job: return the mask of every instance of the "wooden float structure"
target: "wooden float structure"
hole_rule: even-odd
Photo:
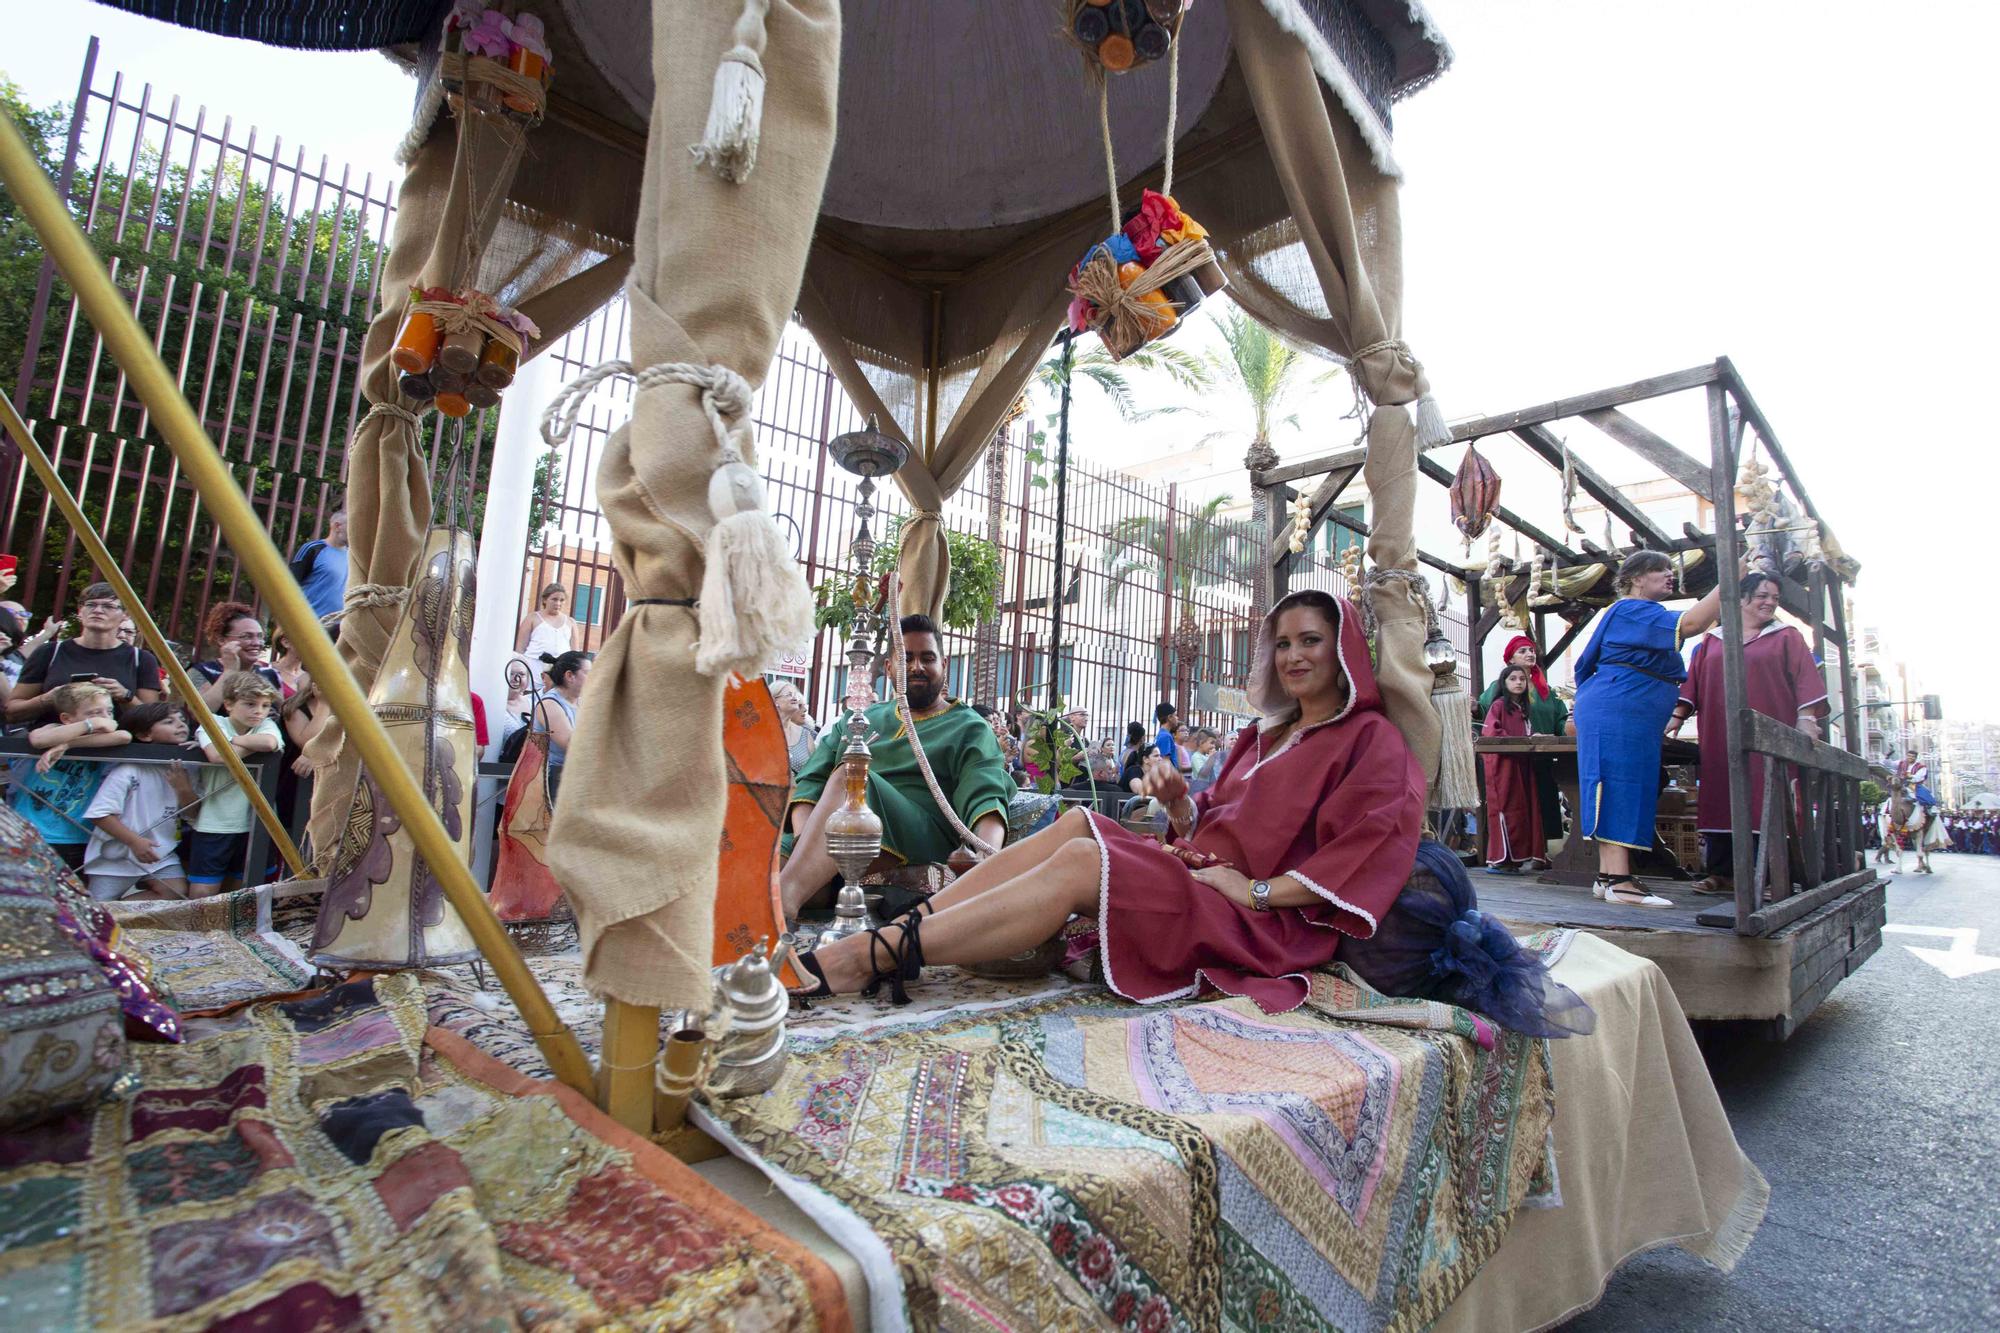
[[[1629,531],[1630,546],[1709,556],[1686,580],[1691,595],[1704,595],[1722,570],[1733,570],[1747,538],[1739,526],[1737,478],[1747,439],[1772,460],[1805,525],[1816,526],[1825,554],[1785,561],[1778,573],[1782,607],[1804,627],[1822,664],[1829,643],[1838,653],[1840,746],[1813,739],[1748,707],[1740,619],[1725,609],[1719,625],[1723,646],[1727,734],[1701,738],[1728,748],[1736,900],[1700,899],[1658,909],[1605,903],[1588,894],[1591,848],[1571,836],[1549,872],[1537,878],[1481,877],[1481,903],[1521,930],[1561,926],[1585,929],[1660,965],[1689,1019],[1734,1023],[1744,1032],[1784,1040],[1880,946],[1886,884],[1866,863],[1860,784],[1870,773],[1857,748],[1861,734],[1844,589],[1856,576],[1737,369],[1726,357],[1690,369],[1456,424],[1453,444],[1511,435],[1554,470],[1569,468],[1579,488]],[[1337,501],[1360,472],[1366,450],[1356,447],[1251,474],[1267,501],[1273,597],[1284,594],[1296,571],[1288,533],[1298,483],[1317,478],[1310,500],[1310,525],[1332,522],[1367,535],[1367,526],[1339,512]],[[1628,495],[1568,451],[1551,427],[1579,420],[1630,450],[1654,470],[1714,507],[1715,531],[1669,534]],[[1425,551],[1422,563],[1466,585],[1469,689],[1483,691],[1485,640],[1503,623],[1503,604],[1527,603],[1537,580],[1532,570],[1511,566],[1498,580]],[[1633,403],[1694,391],[1705,393],[1709,441],[1706,461],[1663,438],[1621,410]],[[1538,546],[1554,568],[1616,564],[1622,554],[1581,538],[1579,549],[1503,506],[1492,518]],[[1480,738],[1480,752],[1553,756],[1575,807],[1575,742],[1562,737]],[[1580,642],[1596,615],[1571,606],[1559,638],[1550,643],[1547,608],[1533,608],[1528,632],[1546,663]],[[1639,868],[1642,882],[1669,893],[1688,877],[1670,850],[1657,844]],[[1760,764],[1767,777],[1763,809],[1751,810],[1747,777]],[[1698,751],[1690,742],[1668,741],[1665,765],[1689,765]],[[1444,488],[1453,480],[1444,465],[1420,455],[1419,470]],[[1797,805],[1781,797],[1794,783],[1773,779],[1796,773]]]

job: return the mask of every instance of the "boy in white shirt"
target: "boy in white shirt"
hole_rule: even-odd
[[[202,749],[213,767],[204,770],[200,786],[201,800],[192,823],[186,859],[190,897],[204,897],[239,887],[254,813],[249,799],[228,769],[221,766],[219,751],[204,736]],[[225,674],[219,682],[224,713],[217,719],[230,744],[244,755],[281,750],[283,741],[278,725],[271,715],[280,697],[279,689],[252,671],[236,671]]]
[[[170,765],[129,763],[112,766],[84,813],[95,828],[84,854],[83,873],[92,897],[106,902],[128,896],[145,881],[152,886],[148,897],[186,898],[188,887],[177,852],[179,812],[196,801],[193,785],[183,766],[177,762]],[[179,706],[161,701],[136,704],[127,709],[122,726],[139,742],[185,746],[188,740],[188,724]]]

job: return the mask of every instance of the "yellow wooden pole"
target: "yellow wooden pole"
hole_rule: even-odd
[[[347,739],[367,767],[522,1016],[555,1076],[587,1097],[594,1092],[592,1069],[574,1034],[564,1027],[430,805],[297,585],[286,564],[154,348],[10,118],[0,114],[0,176],[70,286],[233,549],[242,568],[271,607],[317,686],[346,729]]]
[[[14,439],[104,578],[115,590],[139,631],[169,677],[177,694],[185,700],[227,767],[248,796],[254,810],[296,878],[307,875],[302,857],[278,816],[201,697],[200,690],[190,678],[121,570],[11,401],[0,394],[0,423]]]
[[[647,1137],[654,1131],[655,1096],[654,1071],[660,1048],[659,1032],[660,1008],[606,1000],[599,1075],[598,1106],[626,1128]]]

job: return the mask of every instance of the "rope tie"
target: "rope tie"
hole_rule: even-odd
[[[388,417],[401,422],[414,430],[420,430],[422,426],[422,418],[416,413],[392,401],[381,401],[372,404],[362,420],[362,425],[378,417]]]
[[[919,509],[912,510],[909,517],[911,522],[928,520],[942,524],[942,516],[940,511],[934,510]]]
[[[584,401],[605,380],[629,374],[639,393],[673,384],[695,387],[720,456],[707,477],[708,503],[714,522],[705,535],[663,512],[656,515],[704,548],[704,571],[695,607],[699,617],[696,670],[710,676],[758,674],[783,652],[811,641],[814,608],[800,568],[766,508],[763,482],[751,464],[754,448],[750,417],[755,395],[747,381],[732,369],[719,364],[659,363],[634,372],[630,363],[619,359],[594,367],[563,388],[542,413],[542,437],[554,448],[573,432]]]
[[[403,586],[368,583],[350,586],[344,596],[344,609],[373,609],[399,607],[407,600],[410,588]]]

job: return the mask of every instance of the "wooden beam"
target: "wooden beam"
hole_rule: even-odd
[[[1814,770],[1835,773],[1858,781],[1869,776],[1868,765],[1860,756],[1807,736],[1795,728],[1750,708],[1744,708],[1739,719],[1743,750],[1747,753],[1767,755]]]
[[[1674,393],[1714,382],[1720,373],[1720,363],[1710,363],[1612,388],[1549,402],[1507,413],[1465,421],[1452,426],[1453,442],[1475,440],[1484,436],[1515,431],[1524,426],[1538,424]]]
[[[1698,496],[1712,501],[1710,471],[1696,459],[1615,408],[1606,408],[1580,414],[1587,422],[1623,445]]]
[[[1708,364],[1607,389],[1545,403],[1502,414],[1472,419],[1452,426],[1451,443],[1464,442],[1572,416],[1595,412],[1704,385],[1715,381],[1724,362]],[[1324,473],[1338,467],[1356,464],[1365,457],[1365,449],[1356,447],[1253,474],[1252,483],[1269,485]]]
[[[1594,622],[1594,614],[1591,618],[1569,626],[1553,647],[1544,654],[1543,659],[1545,664],[1559,659],[1581,632]]]
[[[1667,550],[1672,548],[1673,540],[1615,487],[1571,452],[1569,461],[1580,486],[1628,527],[1656,549]],[[1564,466],[1564,446],[1543,425],[1529,424],[1515,429],[1513,433],[1548,464],[1559,470]]]
[[[1849,894],[1868,886],[1875,878],[1874,870],[1864,870],[1847,875],[1805,892],[1766,906],[1753,914],[1751,935],[1767,936]]]
[[[1357,465],[1330,474],[1312,495],[1308,535],[1324,520],[1342,493],[1362,469]]]
[[[639,163],[644,161],[647,136],[593,110],[555,90],[550,90],[547,95],[545,115],[548,120],[629,156]]]
[[[1747,754],[1742,716],[1749,712],[1741,617],[1725,607],[1720,618],[1723,643],[1725,761],[1729,784],[1730,829],[1732,837],[1731,872],[1736,890],[1732,926],[1738,935],[1758,934],[1752,920],[1760,907],[1752,877],[1754,865]],[[1734,484],[1735,468],[1734,432],[1724,388],[1717,382],[1706,387],[1711,447],[1711,475],[1716,511],[1718,569],[1736,569],[1738,556]]]

